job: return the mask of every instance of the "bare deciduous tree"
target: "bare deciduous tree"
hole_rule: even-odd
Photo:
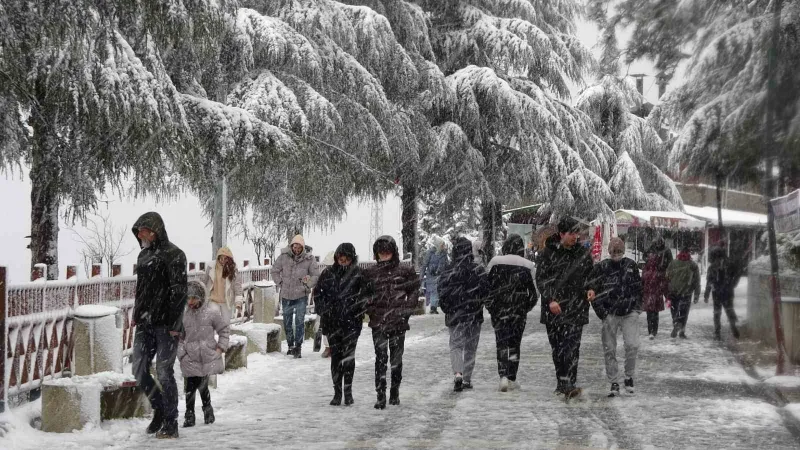
[[[97,214],[93,217],[85,218],[82,233],[71,227],[75,241],[83,245],[81,252],[82,260],[87,277],[91,275],[91,267],[93,263],[104,263],[108,274],[112,273],[112,266],[118,259],[131,253],[133,249],[122,245],[127,236],[127,229],[123,226],[116,228],[108,215]]]

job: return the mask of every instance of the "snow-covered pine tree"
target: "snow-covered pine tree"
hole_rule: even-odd
[[[682,200],[672,180],[664,174],[667,164],[668,149],[648,119],[637,116],[633,111],[640,110],[645,99],[626,79],[622,79],[612,74],[607,74],[595,85],[589,86],[580,93],[576,100],[576,107],[589,115],[596,134],[600,137],[614,150],[613,154],[607,153],[596,161],[601,173],[610,169],[611,173],[610,186],[616,200],[615,208],[621,208],[655,210],[678,210],[682,208]],[[614,54],[613,50],[605,53]],[[614,65],[609,65],[612,71]]]
[[[29,166],[32,189],[31,237],[32,263],[47,263],[49,278],[57,278],[58,219],[64,205],[68,214],[78,218],[96,206],[97,195],[109,184],[117,188],[125,177],[132,177],[136,192],[164,189],[177,181],[164,156],[180,153],[189,128],[181,96],[175,88],[162,61],[161,49],[192,37],[195,26],[206,26],[217,17],[216,2],[187,2],[180,0],[160,2],[124,2],[101,6],[91,1],[32,2],[9,0],[0,5],[0,80],[0,102],[5,112],[3,140],[0,152],[4,166],[22,161]],[[27,139],[8,139],[22,135]]]
[[[480,179],[486,181],[473,183],[470,195],[479,197],[488,205],[527,198],[541,199],[555,215],[574,214],[594,217],[610,213],[617,200],[608,185],[615,160],[613,150],[595,134],[589,117],[562,101],[568,94],[568,80],[580,83],[592,58],[575,36],[575,19],[583,6],[577,1],[503,0],[385,1],[365,0],[360,2],[385,12],[404,47],[416,49],[424,56],[429,46],[432,56],[427,56],[446,76],[446,84],[455,95],[426,112],[435,128],[449,122],[458,127],[483,161]],[[436,170],[449,180],[459,177],[455,165]],[[486,223],[487,238],[495,227]],[[488,238],[485,243],[491,249],[492,238]]]
[[[643,56],[654,60],[660,76],[670,79],[679,63],[686,61],[688,67],[682,84],[662,98],[662,104],[651,112],[651,117],[669,121],[679,133],[669,155],[670,170],[679,171],[687,175],[710,178],[733,177],[733,181],[746,182],[760,177],[758,166],[766,141],[763,135],[767,96],[768,50],[771,46],[772,23],[774,2],[769,0],[744,1],[656,0],[625,0],[613,9],[613,24],[633,27],[633,34],[626,54],[629,61]],[[800,151],[800,76],[796,69],[796,61],[800,60],[800,47],[796,31],[800,18],[800,0],[784,0],[780,20],[777,68],[776,136],[780,147],[783,185],[790,185],[798,179]],[[610,8],[612,0],[596,0]]]

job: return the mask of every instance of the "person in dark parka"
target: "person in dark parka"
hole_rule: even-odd
[[[438,291],[441,309],[446,314],[445,323],[449,330],[450,336],[449,342],[451,365],[454,375],[454,392],[472,388],[472,377],[483,318],[483,310],[485,299],[489,291],[489,285],[485,270],[474,261],[471,241],[464,237],[458,237],[453,241],[452,262],[441,275],[438,284]]]
[[[557,377],[557,393],[572,397],[580,395],[581,390],[576,387],[579,352],[583,326],[587,324],[589,319],[589,304],[587,300],[585,285],[593,268],[593,264],[589,250],[577,243],[579,232],[579,223],[575,220],[568,217],[560,220],[558,227],[558,233],[547,240],[547,244],[537,262],[537,284],[543,299],[541,309],[541,323],[545,324],[552,350],[552,355]]]
[[[333,265],[325,269],[320,276],[314,289],[314,298],[316,311],[321,317],[321,327],[326,333],[331,354],[331,372],[334,388],[334,396],[330,405],[341,405],[343,393],[345,405],[353,405],[352,385],[355,366],[355,350],[363,325],[363,319],[366,308],[366,280],[358,264],[355,248],[351,243],[342,243],[335,251]]]
[[[512,234],[504,242],[502,248],[503,255],[492,258],[487,266],[490,289],[487,305],[495,331],[498,363],[498,373],[500,377],[500,391],[504,392],[517,387],[516,381],[520,358],[520,347],[528,313],[532,310],[538,300],[534,279],[534,263],[524,258],[524,243],[520,235]]]
[[[387,363],[391,363],[391,375],[390,404],[399,405],[399,389],[402,378],[402,374],[405,333],[409,328],[408,321],[417,305],[420,280],[412,266],[401,265],[397,245],[393,237],[384,235],[378,238],[373,245],[373,252],[377,264],[364,271],[368,282],[367,312],[375,349],[375,381],[377,396],[375,409],[384,409],[386,405],[386,379]]]
[[[133,318],[136,327],[132,358],[132,371],[138,383],[150,400],[154,415],[147,429],[147,433],[157,433],[158,438],[178,438],[178,390],[173,370],[178,348],[179,337],[183,329],[182,319],[187,299],[187,266],[185,254],[169,240],[162,217],[157,213],[149,212],[142,215],[133,225],[132,230],[142,248],[137,260],[137,279]],[[159,389],[150,373],[150,366],[154,355],[156,359],[156,371],[160,387]]]
[[[730,325],[732,335],[737,339],[741,336],[736,326],[737,318],[733,304],[735,288],[746,266],[744,262],[740,263],[728,257],[726,249],[722,247],[713,247],[709,253],[709,265],[707,273],[707,281],[703,299],[707,304],[709,296],[713,293],[713,314],[716,340],[721,340],[721,314],[724,309]]]

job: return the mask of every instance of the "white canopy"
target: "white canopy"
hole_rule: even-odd
[[[766,227],[767,223],[767,216],[762,214],[726,209],[721,209],[722,217],[723,226],[756,227]],[[718,215],[717,208],[713,207],[698,207],[685,205],[685,212],[691,216],[704,220],[712,225],[712,226],[718,222]]]
[[[622,209],[615,211],[616,223],[621,226],[684,229],[702,229],[706,227],[706,222],[681,212],[661,211],[645,211]]]

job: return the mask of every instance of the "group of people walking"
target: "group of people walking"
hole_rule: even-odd
[[[658,315],[669,302],[673,321],[672,337],[684,338],[691,300],[699,301],[701,276],[686,247],[681,249],[675,260],[660,238],[648,250],[642,276],[636,263],[625,256],[625,243],[613,237],[608,245],[609,258],[594,265],[589,249],[578,242],[580,224],[572,218],[563,218],[533,262],[525,258],[523,238],[512,234],[502,244],[502,253],[484,264],[483,258],[476,259],[476,244],[461,236],[453,239],[451,260],[442,241],[437,242],[422,264],[423,283],[433,313],[443,312],[449,332],[450,359],[456,393],[472,387],[475,359],[486,307],[495,333],[500,392],[516,389],[522,338],[529,312],[542,300],[540,320],[546,329],[556,376],[556,393],[570,399],[582,393],[576,382],[583,326],[588,325],[590,305],[602,323],[602,340],[610,397],[620,394],[620,380],[632,395],[639,342],[638,314],[646,311],[649,338],[654,339],[658,331]],[[242,308],[242,285],[232,253],[225,246],[219,250],[216,262],[197,280],[187,281],[185,254],[169,240],[161,215],[152,212],[142,215],[132,229],[142,249],[137,260],[137,284],[133,318],[136,329],[132,359],[134,376],[150,400],[155,416],[146,430],[160,438],[178,438],[177,384],[172,369],[177,356],[185,379],[186,406],[184,427],[195,426],[195,394],[200,393],[205,424],[215,422],[208,385],[209,377],[224,371],[223,354],[228,349],[231,315]],[[387,403],[399,406],[405,341],[410,318],[417,306],[421,280],[411,265],[401,265],[399,250],[392,236],[382,236],[373,243],[374,266],[361,270],[354,245],[344,242],[335,250],[333,263],[320,273],[301,236],[297,234],[275,262],[271,274],[279,289],[289,354],[300,359],[304,332],[304,319],[308,296],[311,291],[329,344],[334,395],[330,405],[352,405],[356,346],[368,314],[375,354],[375,409],[385,409]],[[722,248],[712,249],[704,301],[713,293],[715,337],[720,340],[721,314],[725,309],[734,337],[739,337],[733,305],[733,291],[743,270]],[[617,334],[621,332],[625,351],[624,380],[620,376],[616,357]],[[157,384],[149,371],[155,356]]]

